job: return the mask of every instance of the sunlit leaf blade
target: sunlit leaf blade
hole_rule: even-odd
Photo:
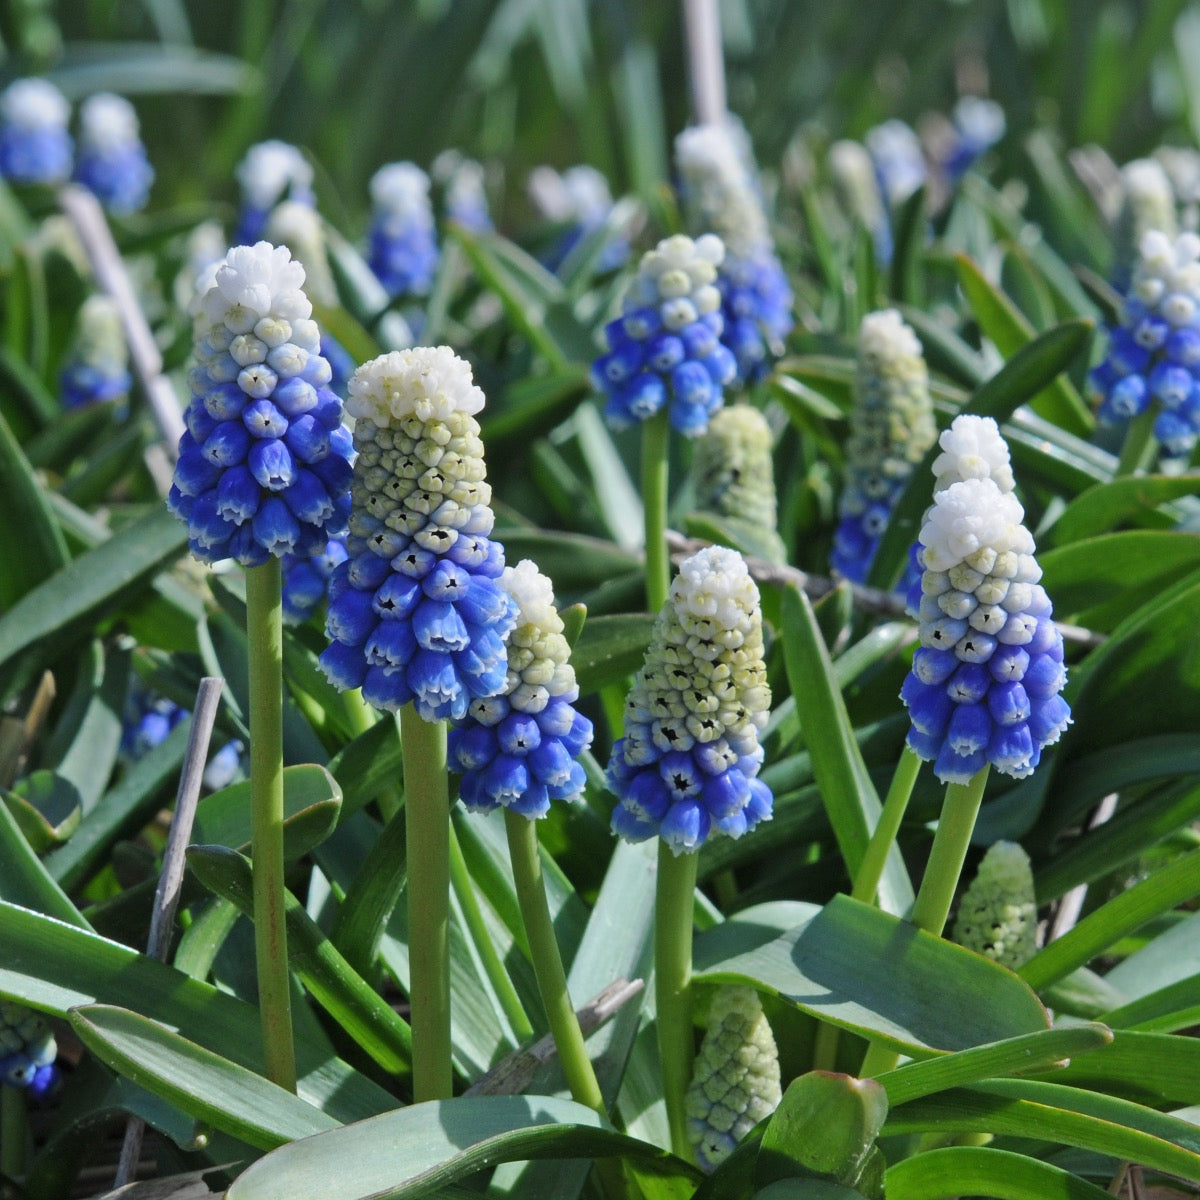
[[[995,1197],[999,1200],[1105,1200],[1111,1193],[1056,1166],[1010,1151],[978,1147],[949,1147],[926,1151],[890,1166],[885,1177],[888,1200],[950,1200],[966,1194]]]
[[[1065,510],[1051,528],[1051,539],[1056,547],[1111,531],[1119,525],[1128,521],[1157,516],[1165,527],[1174,524],[1174,519],[1165,514],[1156,514],[1157,507],[1177,497],[1200,494],[1200,479],[1191,475],[1181,477],[1161,475],[1128,477],[1097,485],[1076,498]]]

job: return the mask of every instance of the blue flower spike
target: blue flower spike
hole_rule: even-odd
[[[267,221],[273,208],[284,200],[291,200],[309,207],[315,207],[315,197],[312,189],[313,169],[297,147],[279,140],[273,139],[252,145],[234,171],[241,190],[242,206],[234,239],[234,245],[252,245],[265,237]]]
[[[966,784],[988,764],[1014,778],[1026,778],[1037,766],[1044,748],[1057,742],[1070,721],[1070,710],[1061,693],[1066,681],[1062,637],[1053,620],[1051,603],[1041,585],[1033,538],[1023,524],[1024,510],[1013,492],[1006,448],[991,419],[959,416],[941,439],[944,452],[933,466],[938,477],[933,504],[924,517],[918,556],[923,569],[917,612],[920,644],[901,692],[912,722],[906,744],[921,759],[934,762],[935,773],[942,782]]]
[[[75,173],[75,180],[94,193],[109,213],[121,216],[138,212],[146,203],[155,174],[140,138],[138,118],[132,104],[123,97],[107,92],[91,95],[83,104],[80,111],[80,132]]]
[[[125,401],[132,383],[128,365],[128,349],[118,310],[111,298],[103,294],[93,294],[81,305],[71,346],[59,377],[62,400],[65,408],[76,408],[95,403]]]
[[[0,1082],[10,1087],[25,1091],[34,1099],[43,1099],[55,1089],[60,1074],[55,1064],[57,1049],[53,1034],[40,1014],[21,1005],[0,1000]]]
[[[167,507],[188,525],[189,546],[196,557],[211,564],[231,557],[246,567],[261,565],[272,556],[320,552],[330,537],[343,533],[350,510],[351,440],[342,423],[342,401],[330,388],[330,364],[319,354],[320,332],[303,289],[304,271],[285,248],[261,242],[231,249],[222,263],[209,272],[196,303],[194,338],[196,364],[189,376],[192,394]]]
[[[917,336],[893,308],[866,315],[860,327],[850,435],[846,445],[846,474],[839,506],[839,523],[833,538],[832,567],[850,581],[864,583],[894,506],[937,434],[925,363]],[[916,579],[905,580],[905,590]]]
[[[920,139],[911,126],[896,117],[870,128],[866,136],[866,146],[873,163],[881,195],[890,214],[927,182],[929,172]]]
[[[684,561],[672,583],[670,596],[655,624],[645,661],[625,704],[625,734],[613,748],[606,779],[619,801],[612,818],[613,831],[631,842],[659,836],[675,855],[697,851],[711,834],[737,837],[772,815],[770,788],[757,777],[763,756],[758,737],[769,715],[770,695],[764,660],[759,593],[742,557],[732,549],[707,547]]]
[[[57,184],[65,182],[71,174],[73,147],[67,128],[70,112],[70,105],[57,87],[43,78],[26,78],[14,81],[0,95],[0,177],[18,184]]]
[[[430,193],[430,177],[412,162],[396,162],[381,167],[369,181],[373,213],[368,235],[368,262],[390,297],[426,295],[431,289],[439,258]]]
[[[671,428],[691,438],[706,431],[709,419],[724,403],[724,387],[736,378],[737,360],[719,340],[724,327],[716,270],[725,255],[720,239],[708,233],[695,241],[683,235],[670,236],[644,255],[622,303],[623,315],[604,327],[609,350],[592,365],[593,384],[607,395],[605,417],[610,427],[620,430],[646,420],[667,405]]]
[[[392,352],[362,365],[351,380],[347,410],[355,419],[354,443],[357,453],[346,561],[337,567],[330,582],[326,631],[332,643],[319,658],[328,679],[341,689],[362,688],[364,699],[378,709],[395,711],[411,701],[424,721],[463,720],[471,701],[501,694],[507,681],[508,658],[503,640],[515,620],[514,605],[499,582],[504,566],[503,548],[490,537],[494,522],[477,417],[485,395],[473,381],[470,365],[443,345]]]
[[[676,138],[675,154],[684,202],[694,229],[719,235],[727,251],[717,273],[724,321],[721,340],[737,360],[739,384],[755,383],[765,375],[772,360],[782,352],[783,342],[793,325],[793,296],[782,267],[775,253],[748,137],[739,121],[729,115],[722,123],[689,127]]]
[[[861,143],[848,139],[843,139],[833,143],[829,148],[828,165],[830,176],[840,204],[850,217],[871,233],[874,243],[876,260],[882,265],[890,264],[894,250],[890,221],[870,154]]]
[[[1089,384],[1100,399],[1098,418],[1105,424],[1122,424],[1155,408],[1153,432],[1164,458],[1178,458],[1192,453],[1200,432],[1200,236],[1189,231],[1173,239],[1156,230],[1142,236],[1137,264],[1124,303],[1120,323],[1109,331],[1108,356],[1090,373]]]
[[[282,561],[282,607],[284,624],[301,625],[313,617],[326,598],[329,584],[336,567],[348,557],[344,542],[337,538],[330,538],[323,547],[309,555],[286,555]]]
[[[449,733],[449,761],[452,769],[461,773],[460,799],[470,811],[490,811],[503,807],[533,819],[546,815],[552,802],[578,799],[585,785],[584,770],[575,759],[592,741],[592,723],[574,708],[579,692],[551,583],[528,559],[504,570],[499,583],[515,605],[515,625],[507,637],[507,674],[504,689],[498,696],[471,700],[466,721]]]
[[[1148,232],[1157,231],[1175,239],[1178,223],[1175,194],[1170,178],[1162,164],[1154,159],[1143,158],[1127,162],[1120,169],[1120,201],[1113,228],[1114,258],[1113,279],[1114,285],[1123,290],[1128,287],[1136,262],[1142,237]]]
[[[431,176],[441,186],[443,209],[446,218],[474,233],[489,233],[494,231],[487,194],[485,168],[477,161],[467,157],[452,148],[439,153],[431,165]]]

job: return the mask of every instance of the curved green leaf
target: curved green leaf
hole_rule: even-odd
[[[588,695],[610,684],[620,683],[641,667],[650,639],[655,619],[649,614],[624,614],[608,616],[597,616],[589,619],[572,651],[571,662],[575,669],[581,694]]]
[[[1175,476],[1157,475],[1127,477],[1096,485],[1072,501],[1051,527],[1050,539],[1057,547],[1111,531],[1119,524],[1154,514],[1159,506],[1178,497],[1200,494],[1200,479],[1193,475]],[[1164,514],[1157,514],[1164,527],[1173,526],[1177,520]]]
[[[36,855],[6,805],[0,803],[0,899],[44,913],[60,921],[86,929],[88,924]]]
[[[1077,1059],[1055,1073],[1051,1082],[1070,1085],[1128,1099],[1154,1107],[1200,1103],[1200,1043],[1194,1038],[1157,1033],[1116,1030],[1108,1043]]]
[[[1111,1200],[1109,1192],[1058,1167],[1009,1151],[975,1147],[951,1147],[927,1151],[890,1166],[885,1177],[888,1200],[952,1200],[966,1194],[994,1197],[1003,1200]]]

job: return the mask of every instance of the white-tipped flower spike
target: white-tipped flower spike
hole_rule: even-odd
[[[1128,286],[1134,269],[1141,239],[1147,232],[1158,231],[1172,238],[1176,237],[1177,225],[1175,196],[1171,181],[1162,165],[1154,159],[1138,159],[1125,164],[1120,171],[1120,204],[1113,229],[1114,255],[1113,282],[1121,290]]]
[[[869,130],[866,136],[866,145],[873,161],[882,196],[889,209],[894,209],[925,183],[928,171],[920,141],[913,129],[901,120],[893,118]]]
[[[80,111],[79,153],[75,168],[75,179],[94,193],[109,213],[124,215],[138,211],[145,205],[154,176],[140,137],[138,119],[132,104],[123,97],[110,93],[98,93],[85,100]]]
[[[95,293],[86,299],[80,309],[70,351],[59,376],[63,405],[68,408],[109,401],[120,401],[127,397],[131,384],[131,378],[128,368],[128,350],[118,308],[109,296]]]
[[[270,211],[285,198],[313,207],[315,199],[312,189],[313,169],[296,146],[274,139],[251,146],[236,169],[235,174],[242,193],[242,207],[234,239],[235,244],[248,245],[263,238]]]
[[[927,370],[918,339],[894,308],[868,314],[860,326],[853,408],[850,417],[850,435],[846,447],[846,475],[839,506],[840,521],[834,537],[832,566],[853,582],[864,582],[895,503],[936,436]]]
[[[924,570],[919,587],[919,634],[921,643],[901,692],[912,722],[907,745],[922,759],[934,761],[936,774],[944,782],[966,783],[987,764],[1017,779],[1033,773],[1044,747],[1057,741],[1070,721],[1070,710],[1060,694],[1066,680],[1061,636],[1053,620],[1051,603],[1039,582],[1041,575],[1019,501],[989,474],[972,474],[937,491],[923,523],[918,558]],[[1004,467],[986,435],[943,446],[946,456],[957,457],[956,469],[982,471],[988,462]],[[958,426],[958,432],[985,433],[982,425]]]
[[[0,1000],[0,1082],[10,1087],[27,1091],[34,1098],[41,1099],[54,1090],[60,1075],[55,1065],[57,1049],[53,1034],[40,1014],[21,1005]]]
[[[1006,127],[1005,113],[999,104],[990,99],[967,94],[957,101],[952,114],[953,139],[939,158],[939,166],[947,184],[953,186],[972,165],[1003,137]]]
[[[607,394],[605,417],[612,428],[621,429],[649,418],[667,405],[671,427],[689,437],[704,432],[710,417],[723,405],[723,388],[736,377],[737,361],[719,339],[724,328],[720,293],[716,285],[718,267],[724,256],[723,243],[713,234],[695,240],[678,234],[659,243],[656,249],[645,254],[623,300],[623,316],[607,324],[604,330],[609,350],[593,364],[592,376],[595,386]]]
[[[287,246],[293,257],[304,268],[307,294],[317,305],[331,307],[337,305],[337,293],[328,259],[324,231],[319,214],[309,205],[286,199],[271,211],[266,224],[266,238],[274,244]]]
[[[591,743],[592,723],[573,707],[579,693],[560,616],[555,608],[552,583],[527,559],[503,572],[499,585],[512,599],[516,612],[515,625],[507,637],[507,677],[503,692],[495,697],[471,700],[466,721],[449,734],[449,763],[462,774],[460,797],[470,811],[490,811],[502,806],[532,819],[547,814],[552,800],[573,800],[584,790],[584,771],[575,758]]]
[[[717,273],[724,320],[722,341],[736,357],[740,381],[751,384],[763,376],[792,326],[792,294],[774,249],[746,134],[737,118],[729,114],[723,122],[687,128],[676,138],[675,155],[684,199],[694,231],[719,235],[727,251]]]
[[[324,672],[339,689],[362,688],[364,698],[378,709],[395,710],[412,701],[423,720],[464,719],[471,700],[496,696],[505,689],[508,662],[503,639],[515,620],[514,604],[498,582],[505,565],[501,545],[489,538],[494,522],[476,413],[484,406],[484,394],[474,383],[470,366],[446,346],[392,352],[362,365],[351,380],[347,410],[355,419],[354,441],[357,452],[347,561],[336,568],[330,585],[327,633],[332,642],[319,658]]]
[[[614,745],[606,779],[619,800],[612,819],[613,831],[633,842],[659,835],[675,854],[696,851],[713,831],[736,837],[771,816],[772,792],[757,776],[763,757],[758,737],[769,715],[770,694],[763,655],[762,624],[758,590],[740,554],[714,546],[702,550],[684,561],[671,585],[670,597],[656,621],[645,660],[625,703],[625,735]]]
[[[544,255],[550,269],[557,269],[575,246],[584,238],[605,224],[614,208],[614,203],[607,180],[595,167],[581,163],[560,173],[550,166],[539,166],[530,173],[527,189],[532,204],[546,221],[566,227]],[[628,260],[631,253],[628,230],[614,231],[596,260],[596,269],[601,272],[614,271]]]
[[[958,482],[968,479],[992,479],[1002,492],[1012,492],[1015,487],[1009,450],[994,419],[961,413],[937,439],[942,452],[932,463],[935,494]]]
[[[0,177],[22,184],[57,184],[65,181],[71,173],[73,147],[67,128],[71,108],[59,89],[44,78],[17,79],[0,94]]]
[[[839,140],[830,146],[828,160],[830,175],[839,200],[849,217],[871,233],[874,242],[876,259],[882,265],[890,264],[894,249],[890,223],[871,156],[860,143],[850,140]]]
[[[443,210],[446,217],[472,232],[482,233],[491,232],[494,228],[489,209],[484,168],[479,162],[463,155],[457,150],[449,149],[440,152],[431,165],[431,176],[442,188]]]
[[[1146,412],[1153,401],[1158,403],[1153,432],[1165,457],[1189,455],[1200,436],[1200,289],[1200,236],[1186,232],[1174,239],[1156,230],[1142,236],[1137,263],[1123,307],[1120,324],[1109,328],[1109,348],[1105,360],[1089,374],[1089,381],[1094,392],[1102,398],[1097,415],[1103,423],[1123,423]]]
[[[686,1099],[688,1133],[701,1169],[711,1172],[725,1160],[754,1126],[774,1112],[782,1097],[778,1049],[756,990],[745,986],[722,986],[716,990],[711,1004],[707,1029],[695,1062],[693,1077]]]
[[[249,567],[263,564],[271,556],[318,551],[344,530],[350,507],[350,437],[342,425],[342,401],[330,388],[330,366],[320,353],[320,333],[303,290],[304,271],[285,248],[262,243],[232,248],[222,263],[206,273],[206,284],[197,300],[194,339],[196,363],[188,378],[192,391],[168,506],[188,526],[189,546],[198,558],[213,563],[230,557]]]
[[[429,176],[413,163],[399,162],[382,166],[369,181],[374,213],[368,235],[368,262],[390,296],[422,296],[429,292],[439,259],[430,194]]]
[[[981,862],[977,873],[961,900],[953,929],[953,940],[1016,971],[1037,952],[1037,914],[1034,885],[1029,857],[1019,844],[1000,840],[990,847]]]

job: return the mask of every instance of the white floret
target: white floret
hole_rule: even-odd
[[[203,294],[203,306],[209,317],[216,321],[225,320],[234,332],[249,332],[260,319],[269,315],[291,321],[309,317],[312,308],[303,291],[305,275],[302,265],[293,259],[287,248],[262,241],[252,245],[231,248],[215,274],[215,286]]]
[[[923,564],[928,571],[948,571],[981,550],[990,549],[998,555],[1011,551],[1016,556],[1032,553],[1032,538],[1022,524],[1024,511],[1012,492],[1003,492],[992,478],[973,478],[960,481],[936,493],[934,504],[928,512],[920,536]]]
[[[859,352],[886,363],[902,358],[921,357],[921,344],[912,329],[903,320],[897,309],[886,309],[867,314],[862,320],[858,337]]]
[[[0,115],[5,123],[20,128],[29,130],[59,128],[65,127],[69,118],[69,104],[58,88],[47,80],[40,78],[18,79],[0,94]]]
[[[259,209],[269,209],[292,188],[307,190],[312,185],[313,169],[294,145],[273,139],[251,146],[237,168],[235,174],[247,203]]]
[[[518,606],[517,626],[532,625],[547,632],[561,632],[562,622],[555,607],[553,585],[550,579],[539,571],[535,563],[527,559],[514,566],[506,567],[501,576],[500,584]]]
[[[994,419],[964,414],[955,418],[949,429],[940,434],[939,443],[943,452],[933,463],[935,494],[960,481],[970,479],[992,479],[1003,492],[1011,492],[1015,485],[1008,448]]]
[[[356,418],[368,418],[381,427],[412,414],[422,421],[445,420],[458,411],[473,416],[482,410],[485,400],[483,392],[474,382],[470,365],[445,345],[394,351],[371,360],[358,368],[350,380],[346,411]]]
[[[400,214],[421,214],[429,210],[430,179],[424,171],[411,162],[388,163],[377,170],[370,181],[370,195],[377,208]]]
[[[759,610],[759,593],[742,556],[732,549],[712,545],[699,551],[683,562],[671,588],[672,601],[681,615],[713,619],[722,630],[746,629]]]
[[[111,93],[96,93],[83,102],[80,112],[81,143],[86,147],[102,153],[115,151],[136,144],[139,139],[139,123],[133,105],[124,97]]]

